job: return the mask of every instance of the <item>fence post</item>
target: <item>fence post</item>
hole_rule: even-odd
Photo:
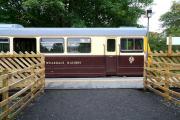
[[[144,65],[144,78],[143,82],[144,86],[144,90],[146,90],[147,80],[148,79],[147,76],[147,69],[146,69],[148,66],[147,62],[145,60]]]
[[[170,67],[167,63],[165,66],[165,85],[164,83],[165,90],[166,88],[164,95],[165,93],[165,98],[166,100],[170,100],[169,89],[169,82],[170,76],[169,77]]]
[[[172,36],[170,34],[169,38],[168,49],[168,55],[171,56],[172,54]]]
[[[45,69],[45,59],[43,55],[41,55],[41,62],[40,60],[41,64],[41,69]],[[44,92],[45,84],[45,78],[43,76],[43,79],[41,79],[41,84],[43,88],[43,91],[41,92]],[[43,75],[44,76],[45,72],[46,71],[42,72],[41,73],[41,77]],[[42,74],[43,72],[44,74]]]
[[[2,81],[2,86],[3,88],[8,87],[8,83],[10,76],[9,75],[5,77]],[[7,100],[9,97],[9,91],[8,90],[2,93],[2,101]],[[8,112],[9,108],[8,103],[2,107],[2,112]],[[4,113],[7,115],[1,120],[8,120],[8,113]],[[4,75],[8,73],[7,69],[6,71],[5,69],[2,73],[3,75],[4,73]]]
[[[34,96],[34,92],[35,84],[35,77],[34,68],[32,66],[30,70],[31,70],[31,80],[33,84],[31,88],[31,98],[35,97]]]

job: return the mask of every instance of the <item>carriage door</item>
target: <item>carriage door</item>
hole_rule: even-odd
[[[116,75],[116,70],[117,62],[116,58],[117,60],[116,55],[116,40],[114,39],[107,39],[107,41],[106,45],[107,43],[106,48],[106,74],[109,75]]]
[[[143,75],[144,59],[143,42],[143,38],[121,38],[120,43],[120,53],[117,60],[117,75],[126,76],[141,76]]]

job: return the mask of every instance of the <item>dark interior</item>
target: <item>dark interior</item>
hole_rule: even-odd
[[[25,51],[30,52],[28,53],[32,52],[36,53],[36,38],[14,38],[13,41],[14,39],[13,43],[14,51],[18,53],[20,52],[25,53]]]
[[[115,50],[115,39],[108,39],[107,42],[107,51],[110,52],[114,52]]]

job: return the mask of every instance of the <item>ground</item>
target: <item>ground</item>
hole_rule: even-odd
[[[158,96],[153,93],[149,92],[144,92],[143,90],[129,89],[93,89],[89,90],[46,90],[44,94],[39,97],[32,103],[26,107],[24,111],[17,116],[16,120],[180,120],[180,108],[164,101],[163,98]]]

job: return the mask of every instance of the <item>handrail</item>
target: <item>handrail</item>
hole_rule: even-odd
[[[104,50],[104,57],[106,54],[106,49],[105,44],[103,44]]]

